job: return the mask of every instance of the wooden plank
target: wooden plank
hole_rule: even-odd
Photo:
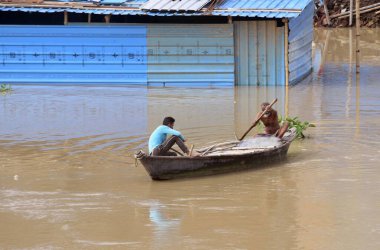
[[[379,6],[380,6],[380,3],[375,3],[377,4],[369,5],[358,9],[363,13],[362,11],[373,8]],[[330,19],[339,17],[343,16],[347,16],[347,18],[350,14],[350,12],[346,12],[342,13],[333,15],[330,16]],[[353,9],[353,14],[357,13],[356,12],[356,8],[354,11]]]
[[[378,6],[376,7],[364,10],[363,11],[359,9],[359,13],[360,12],[358,15],[360,15],[360,13],[366,13],[374,11],[380,9],[380,6]],[[340,19],[341,19],[349,17],[347,14],[346,16],[341,16],[337,18]],[[356,13],[355,14],[356,16]]]
[[[323,1],[325,15],[327,20],[327,24],[330,25],[331,25],[331,23],[328,9],[327,4],[327,2],[325,1]]]
[[[38,4],[43,2],[43,0],[0,0],[1,3],[34,3],[32,4],[36,3]]]

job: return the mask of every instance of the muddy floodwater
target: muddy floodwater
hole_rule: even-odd
[[[349,41],[355,38],[355,32],[348,29],[317,29],[314,36],[313,53],[313,73],[309,79],[293,87],[238,87],[210,88],[159,87],[53,86],[14,86],[12,94],[0,95],[0,249],[190,249],[342,249],[380,249],[380,29],[362,30],[360,78],[355,75],[355,45]],[[275,107],[281,115],[296,116],[303,120],[313,122],[317,127],[306,130],[307,139],[293,142],[286,161],[258,169],[214,176],[161,182],[152,181],[141,165],[136,165],[132,154],[139,149],[147,150],[147,141],[150,134],[166,114],[176,117],[175,127],[185,135],[188,145],[194,144],[196,148],[233,139],[242,135],[251,124],[261,102],[272,101],[276,96],[279,100]]]

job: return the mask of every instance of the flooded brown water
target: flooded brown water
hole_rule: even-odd
[[[360,79],[355,78],[353,44],[349,42],[350,33],[348,29],[316,30],[313,57],[314,71],[309,82],[301,83],[286,90],[282,87],[196,88],[87,87],[81,86],[15,86],[12,94],[0,97],[0,249],[80,249],[84,248],[109,249],[359,249],[380,249],[380,169],[380,29],[362,31],[362,50]],[[136,168],[132,153],[143,147],[146,151],[149,134],[161,121],[164,116],[171,115],[177,119],[176,126],[196,148],[208,144],[234,139],[236,135],[241,136],[250,125],[262,101],[270,101],[275,97],[279,98],[276,108],[279,112],[315,123],[317,127],[306,130],[307,139],[291,144],[287,161],[256,170],[207,177],[160,182],[153,182],[140,164]]]

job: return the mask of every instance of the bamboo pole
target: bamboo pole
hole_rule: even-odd
[[[366,13],[374,11],[380,9],[380,6],[376,6],[378,7],[374,7],[369,9],[362,10],[362,12],[359,8],[359,12],[363,14],[364,13]],[[346,16],[341,16],[337,18],[339,19],[343,19],[348,17],[350,16],[344,15]]]
[[[289,116],[289,86],[285,86],[285,113],[284,111],[285,116],[284,118],[290,117]]]
[[[284,19],[285,28],[284,41],[284,47],[285,70],[285,85],[288,86],[289,86],[289,52],[288,54],[289,48],[289,43],[288,39],[289,33],[288,19]]]
[[[346,117],[349,118],[350,114],[350,107],[352,87],[352,74],[353,66],[352,68],[353,54],[353,31],[350,27],[349,32],[349,69],[348,74],[347,89],[346,94],[347,92],[346,101],[346,106],[345,104],[346,110]]]
[[[357,138],[360,134],[360,74],[356,74],[356,94],[355,111],[356,117],[355,121],[356,125],[355,127],[356,127],[355,135]]]
[[[105,15],[104,19],[105,17],[105,21],[107,24],[110,23],[111,15],[107,14],[109,15]]]
[[[325,14],[327,21],[327,23],[330,27],[331,23],[330,18],[327,5],[326,0],[323,1],[323,2]]]
[[[356,18],[356,73],[359,74],[360,72],[360,35],[360,0],[356,0],[356,11],[357,9]]]
[[[285,71],[286,69],[285,76],[285,83],[286,81],[285,90],[285,118],[289,116],[289,64],[288,45],[289,47],[288,40],[288,34],[289,36],[288,27],[288,21],[286,18],[285,25],[285,40],[284,44],[285,48]]]
[[[380,3],[375,3],[377,4],[369,5],[358,9],[361,11],[362,11],[375,8],[376,7],[380,6]],[[337,17],[346,16],[348,17],[350,13],[348,12],[344,12],[346,13],[341,13],[333,15],[330,16],[330,19],[337,18]],[[355,14],[357,9],[355,5],[355,10],[353,10],[353,14]]]
[[[68,12],[66,11],[64,11],[64,25],[67,25],[68,23]]]
[[[352,26],[353,16],[353,0],[350,0],[350,11],[349,22],[349,26]]]

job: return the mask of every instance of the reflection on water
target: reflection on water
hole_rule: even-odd
[[[154,226],[154,238],[152,244],[152,249],[155,246],[159,246],[163,248],[167,248],[171,246],[171,242],[174,237],[178,237],[178,232],[181,221],[181,218],[176,218],[171,216],[172,211],[164,211],[169,209],[167,209],[166,205],[160,204],[158,201],[150,205],[149,212],[149,217]]]
[[[7,139],[21,141],[44,141],[59,140],[83,137],[87,136],[92,137],[97,137],[102,136],[119,138],[121,133],[128,133],[128,135],[137,135],[141,136],[146,130],[147,123],[146,119],[147,107],[146,88],[126,88],[116,87],[112,88],[100,87],[86,88],[88,87],[60,87],[52,88],[41,86],[35,86],[19,87],[15,86],[15,91],[10,95],[3,96],[1,99],[2,122],[2,139]]]
[[[364,30],[361,34],[361,75],[355,76],[354,33],[348,29],[320,29],[315,32],[313,56],[314,73],[302,83],[285,89],[280,87],[194,88],[80,87],[13,86],[13,94],[0,97],[0,248],[74,248],[171,249],[187,248],[209,249],[379,249],[379,179],[378,163],[380,159],[380,98],[379,94],[380,62],[380,30]],[[146,149],[150,132],[168,115],[176,117],[176,126],[196,148],[241,136],[250,125],[263,101],[272,101],[276,96],[279,100],[274,107],[282,115],[297,116],[318,126],[306,131],[308,139],[292,143],[286,161],[264,169],[200,178],[163,182],[152,182],[141,166],[136,167],[132,154],[140,148]]]

